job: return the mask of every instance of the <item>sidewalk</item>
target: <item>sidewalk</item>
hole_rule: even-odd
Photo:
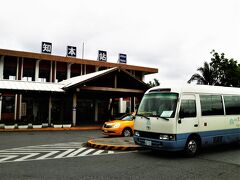
[[[63,128],[56,128],[52,127],[40,128],[31,128],[21,129],[17,128],[13,129],[0,129],[0,132],[21,132],[36,131],[68,131],[75,130],[73,131],[80,130],[100,130],[101,128],[101,126],[79,126],[81,127],[77,127]]]

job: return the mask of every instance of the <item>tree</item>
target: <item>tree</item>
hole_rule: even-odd
[[[158,79],[154,78],[153,82],[151,81],[150,81],[147,83],[149,87],[153,87],[161,85],[160,84]]]
[[[213,58],[212,56],[210,65],[213,67],[214,71],[214,76],[215,76],[217,81],[217,85],[225,86],[229,86],[240,87],[240,66],[237,62],[237,61],[231,58],[230,60],[226,58],[224,53],[220,53],[222,54],[220,56],[214,49],[211,53],[213,54]]]
[[[188,83],[192,83],[191,82],[196,80],[197,82],[197,84],[212,85],[216,84],[215,83],[214,70],[207,62],[204,62],[204,66],[197,69],[200,73],[201,74],[197,73],[193,74],[191,78],[188,81]]]
[[[204,66],[197,69],[201,74],[196,73],[188,80],[188,84],[195,80],[197,81],[197,84],[218,85],[221,86],[227,86],[240,87],[240,64],[238,64],[236,60],[232,59],[230,59],[230,60],[226,58],[224,53],[219,54],[214,50],[213,49],[211,53],[213,56],[210,63],[204,62]]]

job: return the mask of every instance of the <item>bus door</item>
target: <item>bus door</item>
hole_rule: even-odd
[[[195,95],[191,95],[183,94],[181,98],[180,105],[179,115],[177,121],[177,133],[179,134],[186,133],[197,132],[199,128],[199,123],[197,115],[197,108],[196,101],[196,97]]]

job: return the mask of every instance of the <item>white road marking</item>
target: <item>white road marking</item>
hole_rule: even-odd
[[[17,155],[0,155],[0,157],[5,157],[1,159],[0,158],[0,163],[4,161],[6,161],[13,158],[17,157]]]
[[[49,153],[35,159],[42,160],[40,159],[45,159],[57,153],[59,153],[59,151],[53,151]]]
[[[81,148],[66,156],[67,157],[73,157],[77,155],[79,153],[86,149],[84,146],[83,148]]]
[[[84,156],[95,150],[96,149],[89,149],[84,152],[78,155],[79,156]]]
[[[32,153],[28,155],[20,158],[18,159],[13,160],[15,161],[22,161],[26,159],[30,158],[39,154],[41,153]]]
[[[76,149],[70,149],[54,157],[55,158],[61,158],[75,150]]]
[[[0,163],[15,162],[27,161],[42,160],[52,159],[73,158],[77,158],[87,156],[85,157],[100,155],[119,154],[126,153],[130,153],[127,151],[121,152],[117,151],[109,150],[96,149],[88,147],[84,147],[85,143],[77,142],[71,142],[67,143],[49,144],[42,145],[30,146],[15,148],[0,150]]]
[[[98,155],[102,153],[103,152],[105,151],[103,150],[99,150],[95,152],[94,151],[93,155]]]

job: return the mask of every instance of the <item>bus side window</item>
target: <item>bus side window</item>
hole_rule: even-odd
[[[180,112],[179,114],[180,118],[195,117],[196,117],[196,104],[195,100],[185,100],[185,99],[181,101]]]

